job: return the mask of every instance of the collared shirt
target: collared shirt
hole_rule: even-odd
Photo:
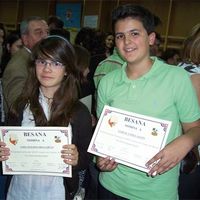
[[[154,57],[154,62],[150,70],[146,74],[135,80],[131,80],[127,77],[126,70],[127,65],[125,62],[120,70],[119,68],[103,77],[99,84],[98,90],[97,107],[97,114],[99,117],[105,104],[108,105],[125,110],[141,114],[166,120],[172,121],[172,126],[167,139],[167,143],[173,140],[181,134],[181,122],[189,123],[198,120],[200,117],[200,112],[196,95],[188,74],[188,73],[179,67],[168,65]],[[112,192],[127,199],[142,200],[153,200],[157,199],[172,200],[178,199],[177,189],[178,185],[179,165],[165,173],[152,178],[147,176],[147,174],[129,167],[119,164],[115,170],[111,172],[100,172],[100,181],[103,186]]]
[[[30,49],[25,46],[22,47],[27,50],[28,53],[29,51],[30,55],[32,53]]]
[[[14,175],[12,178],[9,189],[7,197],[7,200],[65,200],[65,189],[63,183],[63,177],[50,176],[34,175]],[[33,116],[28,106],[24,111],[23,116],[22,126],[35,126],[35,124]],[[47,118],[48,120],[49,116],[49,109],[48,104],[44,96],[40,90],[40,93],[39,100],[42,107]]]
[[[121,57],[117,51],[115,47],[113,54],[104,60],[100,62],[95,71],[94,76],[94,80],[95,86],[97,89],[100,79],[101,81],[101,78],[110,72],[116,69],[121,68],[124,62],[125,62]]]

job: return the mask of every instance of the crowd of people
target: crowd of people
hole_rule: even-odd
[[[3,175],[1,170],[0,181],[2,186],[0,190],[0,199],[17,200],[48,199],[116,199],[155,200],[200,199],[200,193],[198,187],[200,183],[200,161],[198,144],[200,144],[200,109],[200,24],[195,25],[183,44],[182,49],[167,49],[163,52],[160,45],[162,41],[161,35],[154,30],[161,23],[160,19],[144,7],[131,4],[125,4],[119,6],[112,11],[112,32],[104,32],[88,27],[81,28],[76,35],[74,42],[70,41],[70,31],[64,27],[64,23],[58,16],[51,16],[46,20],[38,16],[31,16],[21,22],[19,30],[7,33],[2,23],[0,26],[0,72],[1,76],[0,95],[0,106],[1,126],[11,126],[34,127],[40,126],[59,127],[69,127],[72,131],[72,142],[63,146],[59,153],[65,164],[72,166],[72,178],[56,176],[30,175]],[[99,118],[105,105],[107,105],[127,111],[171,121],[172,125],[166,142],[166,146],[146,163],[150,172],[146,173],[116,162],[114,158],[90,155],[87,150]],[[184,164],[184,160],[192,151],[196,159],[193,167],[187,174],[180,170]],[[7,161],[12,153],[0,136],[0,161]]]

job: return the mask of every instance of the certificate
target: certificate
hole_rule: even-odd
[[[43,175],[47,175],[68,177],[72,177],[72,172],[71,165],[65,164],[61,155],[62,146],[67,144],[71,144],[71,127],[15,127],[11,127],[5,126],[0,128],[1,133],[0,136],[10,150],[10,155],[8,160],[2,162],[3,170],[3,174],[20,174]]]
[[[88,152],[102,157],[106,157],[108,156],[112,158],[117,162],[139,170],[146,172],[150,171],[145,165],[148,160],[149,160],[162,149],[165,145],[172,122],[164,120],[151,117],[130,112],[108,106],[104,106],[104,108],[97,125],[92,139],[88,148]]]

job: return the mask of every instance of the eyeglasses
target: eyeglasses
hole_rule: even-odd
[[[65,66],[61,63],[57,61],[52,60],[48,60],[48,61],[44,59],[37,59],[36,58],[35,63],[38,67],[42,67],[43,68],[47,66],[47,65],[51,66],[51,68],[55,69],[59,69],[64,67]]]

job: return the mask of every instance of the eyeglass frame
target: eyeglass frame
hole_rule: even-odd
[[[45,60],[47,59],[37,58],[35,61],[36,66],[44,68],[45,66],[46,68],[48,64],[51,68],[56,69],[60,69],[64,67],[64,66],[61,62],[53,60],[47,60],[49,61]],[[42,63],[43,62],[45,63]]]

